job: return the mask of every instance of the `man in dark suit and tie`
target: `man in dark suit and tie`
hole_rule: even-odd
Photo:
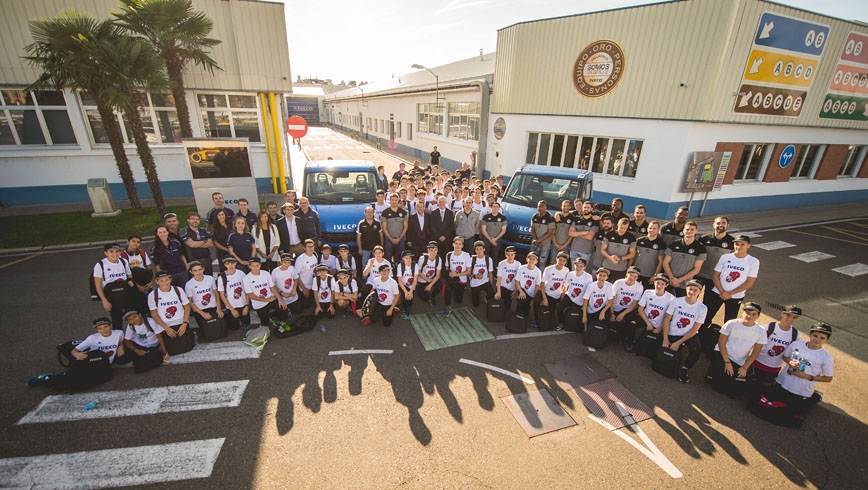
[[[294,214],[295,206],[292,202],[288,202],[283,205],[284,216],[278,219],[276,225],[280,240],[279,251],[282,253],[290,253],[297,256],[304,252],[303,244],[300,237],[298,219]]]
[[[421,200],[416,203],[416,213],[409,217],[409,224],[406,245],[413,253],[416,258],[420,257],[426,250],[426,245],[431,239],[431,216],[426,207],[424,200]]]
[[[437,208],[430,212],[431,222],[431,239],[437,241],[439,254],[445,257],[446,253],[452,249],[452,239],[454,235],[454,216],[452,211],[446,207],[447,199],[443,196],[439,196],[437,203]]]

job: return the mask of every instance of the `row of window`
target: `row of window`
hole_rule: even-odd
[[[60,91],[29,92],[21,89],[0,89],[0,145],[50,145],[77,144],[64,94]],[[259,106],[256,95],[238,94],[200,94],[196,96],[199,115],[205,137],[246,137],[251,142],[261,142]],[[143,126],[149,142],[154,143],[181,143],[180,126],[172,94],[141,93],[140,110]],[[94,144],[107,144],[108,140],[101,117],[97,110],[95,99],[86,92],[76,92]],[[132,137],[129,123],[121,112],[115,112],[120,123],[119,128],[125,143],[132,143]]]
[[[735,180],[739,182],[758,181],[763,180],[775,147],[774,143],[757,143],[755,144],[746,144],[736,171]],[[793,162],[794,167],[790,179],[813,179],[828,145],[818,144],[810,144],[802,145]],[[868,153],[868,145],[849,145],[845,156],[838,170],[837,177],[855,177],[866,159],[866,153]]]
[[[600,136],[530,132],[528,139],[527,152],[525,162],[531,164],[545,165],[590,170],[595,173],[634,178],[638,170],[643,140]]]
[[[480,133],[481,109],[481,104],[477,102],[452,102],[445,105],[441,104],[423,103],[417,104],[417,123],[419,132],[443,136],[444,121],[448,121],[446,136],[471,141],[478,141]],[[445,107],[447,114],[443,113]]]

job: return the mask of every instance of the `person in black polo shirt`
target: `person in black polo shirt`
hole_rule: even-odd
[[[625,216],[618,221],[616,229],[604,235],[601,250],[601,256],[603,257],[602,266],[610,270],[609,281],[613,282],[624,278],[629,264],[635,257],[636,253],[636,237],[632,233],[628,231],[629,219]]]
[[[210,248],[213,244],[211,235],[204,229],[199,227],[201,216],[195,211],[189,212],[186,219],[188,226],[180,230],[181,241],[184,246],[188,261],[196,261],[200,262],[204,269],[206,275],[213,275],[213,267]]]
[[[670,286],[675,297],[682,297],[686,296],[685,284],[698,274],[707,255],[705,247],[696,239],[697,223],[688,220],[683,227],[684,238],[677,240],[670,245],[663,260],[663,269],[670,278]]]
[[[727,217],[723,216],[719,216],[715,218],[713,223],[714,231],[699,237],[699,242],[706,246],[707,257],[698,275],[698,279],[703,282],[705,292],[710,291],[714,286],[712,278],[714,270],[721,256],[733,252],[733,237],[728,234],[729,222]]]
[[[634,207],[634,218],[630,220],[629,231],[639,236],[646,235],[648,231],[648,227],[649,223],[646,219],[646,209],[644,205],[640,204]]]
[[[435,165],[440,165],[441,155],[436,146],[434,146],[432,151],[429,155],[429,167]],[[414,169],[416,168],[414,161]]]
[[[357,224],[357,246],[362,259],[361,264],[365,266],[373,255],[373,248],[378,245],[382,246],[384,240],[381,223],[374,219],[374,211],[373,207],[366,207],[364,210],[365,217]]]
[[[317,212],[310,208],[309,198],[303,197],[299,199],[299,208],[295,212],[295,216],[299,218],[298,223],[300,227],[299,231],[301,241],[309,239],[313,240],[317,249],[322,246],[321,226],[319,217]]]
[[[654,287],[651,278],[662,271],[662,263],[667,247],[662,237],[659,233],[660,226],[658,221],[647,222],[647,235],[637,238],[636,245],[636,256],[632,261],[632,265],[637,267],[640,271],[640,282],[647,288]]]
[[[669,247],[674,241],[676,241],[684,236],[684,228],[689,216],[689,208],[686,206],[680,206],[676,212],[674,221],[668,223],[662,227],[660,232]]]

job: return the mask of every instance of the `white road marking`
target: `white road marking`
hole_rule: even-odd
[[[858,303],[863,302],[868,302],[868,298],[861,298],[857,299],[844,301],[834,301],[826,304],[825,306],[845,305]]]
[[[842,222],[848,222],[861,219],[857,217],[852,218],[845,218],[837,220],[829,221],[822,221],[789,226],[779,227],[760,230],[755,230],[754,233],[765,233],[775,231],[786,230],[790,229],[807,227],[819,225],[825,225],[837,223]]]
[[[784,248],[795,247],[796,245],[787,242],[781,241],[771,241],[773,242],[768,242],[760,244],[755,244],[752,246],[762,249],[770,251]]]
[[[819,251],[813,251],[795,255],[789,257],[791,258],[805,262],[810,263],[828,259],[835,258],[835,256]]]
[[[631,445],[657,465],[673,478],[681,478],[683,475],[659,450],[650,440],[641,428],[635,423],[629,426],[642,440],[648,447],[646,448],[619,430],[621,429],[613,430],[612,426],[594,415],[589,413],[588,417],[599,424]]]
[[[510,371],[490,365],[462,358],[459,362],[462,363],[475,366],[502,374],[506,375],[519,380],[527,384],[536,384],[533,380]]]
[[[225,439],[220,438],[168,444],[110,449],[84,452],[13,458],[0,460],[0,488],[52,489],[90,489],[127,486],[210,477]]]
[[[392,354],[394,350],[388,349],[369,349],[365,350],[352,350],[330,351],[329,354],[330,356],[351,355],[357,354],[361,355],[378,354]]]
[[[200,343],[194,349],[186,353],[169,357],[169,365],[219,361],[223,361],[260,358],[261,351],[246,345],[241,341],[231,341],[227,342]],[[121,367],[132,368],[132,363],[115,366]]]
[[[833,271],[837,272],[853,277],[862,276],[860,275],[868,274],[868,265],[859,263],[852,264],[832,269]]]
[[[534,332],[522,334],[506,334],[495,337],[495,340],[505,340],[521,338],[537,337],[541,337],[555,335],[567,334],[571,334],[575,332],[572,332],[563,330],[561,331],[552,330],[550,331],[538,332]]]
[[[45,423],[78,420],[85,420],[165,413],[170,413],[220,408],[235,407],[239,405],[249,380],[183,385],[121,391],[114,391],[48,396],[34,409],[17,422],[17,425],[32,423]],[[86,411],[85,406],[96,399],[100,403],[92,410]]]

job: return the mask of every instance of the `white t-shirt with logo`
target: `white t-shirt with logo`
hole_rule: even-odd
[[[376,258],[371,258],[370,261],[372,261],[373,265],[369,272],[366,283],[373,286],[376,279],[380,277],[379,266],[390,263],[387,259],[383,258],[379,261],[376,260]]]
[[[493,260],[487,256],[480,258],[475,255],[471,259],[471,272],[470,285],[472,288],[481,286],[490,282],[490,277],[494,270]],[[480,279],[476,277],[480,274],[482,274],[482,278]]]
[[[313,292],[315,295],[317,303],[332,303],[332,286],[335,281],[332,276],[328,275],[323,279],[318,275],[313,281]]]
[[[614,289],[612,283],[605,281],[601,288],[595,280],[586,289],[583,299],[588,301],[588,308],[586,313],[589,314],[598,313],[606,306],[607,302],[614,298]]]
[[[463,251],[459,253],[451,252],[447,254],[447,267],[450,272],[462,273],[468,271],[470,267],[472,258],[469,253]],[[468,276],[460,276],[458,279],[461,284],[468,284]]]
[[[244,291],[244,285],[243,281],[246,273],[236,269],[233,274],[225,273],[218,275],[217,281],[218,291],[224,292],[227,301],[229,305],[236,309],[242,308],[248,304],[248,300]],[[224,283],[223,276],[225,274],[226,280]]]
[[[291,304],[298,301],[299,297],[298,293],[289,295],[297,290],[299,275],[294,266],[290,266],[285,270],[279,267],[271,270],[272,281],[286,304]]]
[[[113,329],[108,337],[104,337],[99,333],[92,334],[74,348],[82,352],[86,352],[90,350],[99,350],[105,353],[108,357],[110,363],[114,360],[117,350],[123,339],[123,332]]]
[[[707,312],[707,308],[703,303],[698,300],[692,305],[687,302],[686,297],[680,297],[672,301],[669,306],[666,313],[672,316],[669,326],[669,335],[681,337],[690,332],[696,323],[702,324],[705,320]]]
[[[502,279],[499,286],[510,291],[515,291],[515,280],[518,270],[522,265],[517,259],[510,263],[505,259],[498,264],[497,273],[497,277]]]
[[[357,284],[356,280],[352,278],[348,280],[347,285],[342,285],[339,280],[334,280],[332,287],[333,294],[334,293],[350,294],[359,292],[359,288]]]
[[[374,210],[374,220],[380,222],[382,212],[386,209],[390,207],[390,203],[385,201],[382,205],[375,202],[372,206]]]
[[[257,276],[252,273],[246,274],[243,281],[245,293],[252,293],[256,297],[264,299],[270,298],[274,296],[273,292],[271,288],[275,286],[270,274],[261,270]],[[265,301],[251,300],[251,306],[255,309],[264,308],[269,302]]]
[[[546,267],[542,276],[542,280],[545,284],[545,289],[544,294],[555,299],[559,299],[562,295],[564,282],[571,271],[566,265],[558,270],[557,265],[551,265]]]
[[[533,297],[536,293],[538,287],[541,281],[542,276],[542,272],[539,267],[534,267],[534,269],[529,269],[527,265],[523,265],[518,268],[516,275],[516,282],[524,291],[528,297]]]
[[[396,278],[407,290],[411,289],[416,280],[414,270],[418,267],[413,264],[407,266],[402,260],[396,267]]]
[[[566,289],[566,296],[571,301],[578,306],[583,306],[584,294],[588,286],[593,282],[595,282],[592,276],[587,272],[583,271],[581,275],[579,275],[573,270],[565,277]]]
[[[725,291],[731,291],[741,286],[747,281],[749,277],[756,278],[758,274],[760,264],[759,260],[749,254],[744,258],[738,258],[733,252],[722,256],[713,270],[720,274],[719,280]],[[746,290],[731,296],[738,299],[745,297]],[[721,293],[716,286],[712,290],[717,293]]]
[[[651,289],[643,292],[639,302],[639,306],[643,311],[655,330],[661,328],[667,311],[670,304],[676,298],[671,293],[664,291],[663,295],[658,296],[655,289]]]
[[[159,345],[158,335],[164,331],[152,318],[145,318],[142,324],[138,325],[127,324],[123,333],[124,339],[129,340],[140,346],[147,348],[153,348]],[[146,325],[144,321],[148,322]]]
[[[810,376],[834,376],[834,360],[831,354],[823,348],[815,350],[809,349],[807,341],[798,340],[789,345],[786,349],[783,355],[791,359],[797,358],[806,360],[804,372]],[[814,383],[808,379],[799,378],[794,375],[789,374],[789,370],[786,368],[781,370],[777,378],[777,382],[785,389],[790,392],[803,397],[807,397],[812,396],[814,389]],[[795,348],[799,351],[798,356],[794,356]]]
[[[437,271],[442,269],[442,259],[438,256],[432,259],[426,255],[418,259],[417,266],[420,283],[430,283],[436,275]]]
[[[765,347],[757,358],[756,362],[770,368],[779,369],[784,364],[782,355],[788,346],[793,342],[799,340],[799,334],[793,325],[787,330],[782,330],[778,324],[769,336],[768,331],[771,325],[766,326],[766,327],[767,342]]]
[[[190,303],[183,290],[174,286],[170,286],[170,291],[163,291],[158,288],[148,293],[148,302],[149,310],[153,311],[156,310],[156,314],[161,318],[166,325],[172,327],[181,325],[184,321],[184,306]]]
[[[101,278],[103,281],[103,285],[114,282],[121,281],[126,281],[132,274],[129,264],[125,259],[119,259],[114,263],[110,262],[108,258],[104,258],[94,265],[93,270],[93,278]]]
[[[395,295],[399,293],[399,288],[397,283],[393,278],[389,277],[386,281],[382,281],[379,276],[375,281],[374,286],[377,296],[377,301],[384,306],[390,306],[393,304]]]
[[[721,329],[720,334],[729,336],[726,343],[727,355],[731,361],[741,366],[746,362],[751,350],[755,344],[765,345],[767,341],[766,331],[759,323],[749,327],[744,325],[739,319],[734,319],[726,322]],[[714,350],[720,352],[719,345],[715,345]]]
[[[216,308],[217,304],[216,297],[217,293],[214,288],[214,280],[212,276],[205,275],[201,281],[197,281],[194,277],[188,280],[184,288],[185,293],[193,304],[196,304],[199,309]]]
[[[632,303],[638,301],[641,297],[644,291],[644,288],[638,280],[631,286],[627,284],[626,279],[619,279],[613,283],[614,295],[613,310],[618,313],[630,307]]]
[[[304,254],[300,254],[295,260],[293,265],[298,273],[299,275],[299,280],[307,289],[311,289],[313,279],[315,275],[315,268],[318,264],[319,260],[315,254],[310,255]]]

